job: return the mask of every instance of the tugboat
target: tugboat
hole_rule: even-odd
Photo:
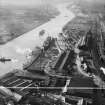
[[[4,57],[1,57],[0,60],[1,63],[3,63],[11,61],[11,59],[8,59]]]

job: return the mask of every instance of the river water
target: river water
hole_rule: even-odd
[[[36,28],[31,31],[26,33],[15,39],[3,45],[0,45],[0,57],[4,57],[12,59],[12,62],[0,63],[0,75],[2,75],[9,72],[10,71],[14,70],[15,69],[19,69],[21,70],[23,66],[24,63],[27,62],[27,57],[26,57],[29,52],[35,48],[35,46],[42,46],[43,43],[47,36],[52,36],[57,37],[58,33],[62,31],[62,27],[75,17],[75,16],[71,11],[66,8],[68,4],[61,4],[57,6],[57,7],[60,12],[60,14],[46,23]],[[41,36],[39,36],[39,32],[43,29],[47,31],[46,32],[45,35]]]

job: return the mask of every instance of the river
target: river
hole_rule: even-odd
[[[27,62],[27,57],[25,56],[35,48],[35,46],[42,46],[43,43],[47,36],[52,36],[57,37],[58,33],[62,31],[62,27],[75,17],[75,16],[71,11],[66,8],[68,4],[59,4],[61,5],[57,5],[58,11],[59,9],[60,14],[46,23],[45,23],[42,25],[36,28],[31,31],[28,32],[13,40],[3,45],[0,45],[0,57],[4,57],[9,58],[13,60],[12,62],[0,63],[0,75],[6,74],[7,73],[15,69],[19,69],[21,70],[23,66],[24,63]],[[45,35],[44,35],[40,37],[39,34],[39,33],[42,29],[46,30],[46,31]]]

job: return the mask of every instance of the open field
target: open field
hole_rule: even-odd
[[[56,8],[53,7],[49,5],[45,6],[47,5],[39,5],[41,6],[31,7],[23,7],[17,6],[18,7],[11,6],[13,7],[6,6],[4,7],[0,7],[0,44],[3,44],[23,34],[31,30],[48,21],[52,18],[53,18],[57,15],[59,14],[59,13]]]

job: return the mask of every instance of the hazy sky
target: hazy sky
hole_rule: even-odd
[[[69,0],[0,0],[0,3],[3,5],[10,5],[8,4],[17,5],[32,5],[42,4],[45,3],[43,4],[48,3],[54,4],[52,3],[56,3],[60,2],[58,3],[66,1],[71,1]]]
[[[66,2],[66,1],[74,1],[74,0],[0,0],[0,4],[2,4],[2,5],[9,5],[12,4],[12,5],[38,5],[38,4],[45,4],[45,3],[57,4],[57,3]],[[84,0],[84,1],[95,2],[97,1],[97,2],[105,2],[104,0]],[[78,1],[78,0],[75,0],[75,1]],[[80,0],[79,1],[80,1]]]

